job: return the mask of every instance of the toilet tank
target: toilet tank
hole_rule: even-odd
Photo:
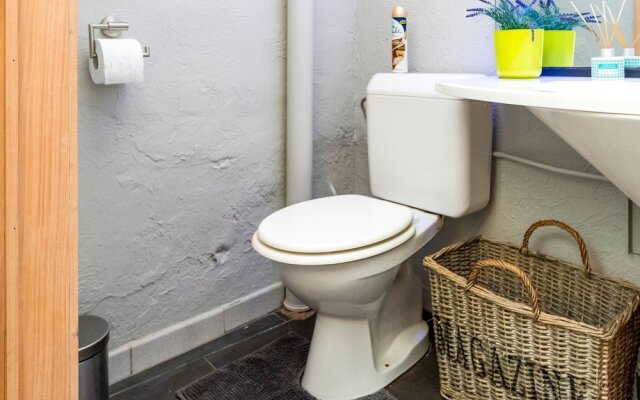
[[[435,84],[440,81],[469,78],[478,75],[442,74],[376,74],[367,87],[367,125],[369,170],[371,191],[374,196],[404,205],[451,217],[460,217],[482,209],[488,204],[490,193],[492,138],[492,111],[489,103],[458,99],[438,93],[435,89]]]

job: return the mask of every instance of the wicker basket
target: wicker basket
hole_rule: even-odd
[[[561,222],[549,220],[533,224],[525,235],[521,249],[509,244],[476,238],[447,247],[423,260],[430,274],[437,351],[442,396],[453,400],[528,399],[584,400],[631,399],[640,335],[639,290],[633,285],[591,273],[586,247],[578,232]],[[528,250],[529,237],[538,227],[556,225],[573,235],[580,247],[584,269]]]

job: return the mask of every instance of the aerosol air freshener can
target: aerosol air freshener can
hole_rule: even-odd
[[[405,9],[396,5],[392,11],[392,71],[395,73],[408,73],[408,63],[407,58],[408,54],[407,39],[407,15]]]

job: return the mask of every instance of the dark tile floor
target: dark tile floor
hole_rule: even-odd
[[[248,355],[290,332],[294,331],[310,340],[313,332],[315,318],[311,317],[304,320],[293,320],[280,312],[270,314],[231,332],[211,342],[153,368],[110,386],[111,400],[140,400],[144,399],[163,400],[176,400],[175,393],[180,389],[219,368]],[[395,396],[400,400],[440,400],[437,365],[435,354],[432,350],[427,356],[387,388]]]

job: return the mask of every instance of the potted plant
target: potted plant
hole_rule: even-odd
[[[588,28],[585,23],[596,23],[596,18],[590,13],[583,13],[582,16],[576,13],[563,13],[555,3],[554,0],[539,0],[538,7],[538,15],[534,16],[536,20],[536,26],[545,30],[545,34],[543,54],[543,67],[572,67],[574,63],[575,40],[576,36],[575,27],[581,27]]]
[[[494,33],[494,39],[496,58],[497,75],[502,78],[536,78],[540,76],[542,69],[544,37],[544,31],[536,26],[536,17],[540,14],[532,8],[538,0],[534,0],[528,5],[519,0],[499,0],[495,3],[485,0],[478,0],[486,5],[485,7],[468,9],[468,18],[484,15],[494,20],[498,28]]]

